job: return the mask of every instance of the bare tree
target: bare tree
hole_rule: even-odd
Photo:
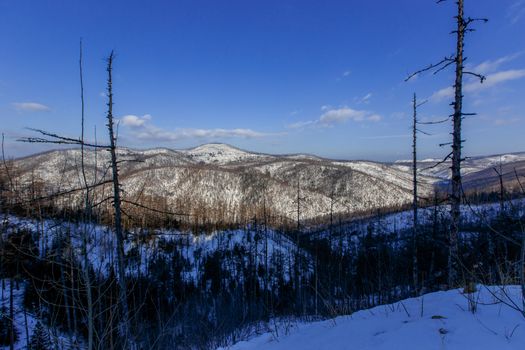
[[[417,101],[416,92],[413,95],[412,107],[413,111],[412,138],[412,157],[413,155],[412,164],[413,188],[413,199],[412,203],[413,217],[412,238],[413,252],[413,270],[412,268],[414,294],[416,294],[419,287],[419,280],[418,253],[417,249],[418,245],[418,199],[419,201],[418,192],[417,167],[417,132],[429,135],[428,133],[418,128],[418,124],[426,124],[424,123],[420,123],[417,118],[417,111],[419,107],[427,102],[426,100],[419,103]]]
[[[413,156],[413,204],[412,202],[413,210],[413,229],[412,233],[413,255],[413,281],[414,293],[417,293],[418,283],[418,268],[417,245],[417,235],[418,217],[417,178],[417,102],[416,95],[414,92],[413,99],[413,128],[412,126],[413,138],[412,150]]]
[[[505,206],[504,205],[505,195],[504,182],[503,178],[504,174],[503,172],[502,165],[501,157],[500,156],[499,169],[493,166],[493,169],[496,173],[498,177],[499,181],[499,188],[500,192],[499,196],[500,210],[500,214],[504,213]]]
[[[435,74],[443,70],[452,65],[455,65],[454,100],[452,104],[453,108],[453,113],[448,117],[452,119],[453,128],[451,145],[452,151],[442,160],[445,161],[451,158],[451,177],[452,187],[449,199],[451,207],[450,211],[451,219],[449,238],[448,273],[448,278],[449,286],[452,287],[458,283],[458,271],[459,267],[458,256],[458,237],[461,215],[460,208],[462,197],[461,163],[463,160],[461,151],[464,140],[462,140],[462,121],[465,116],[474,115],[474,113],[463,113],[463,77],[465,74],[477,77],[481,83],[485,80],[484,76],[474,72],[466,71],[464,65],[466,58],[464,55],[465,34],[472,31],[471,24],[477,21],[487,22],[486,18],[477,18],[465,17],[464,10],[464,0],[457,0],[456,28],[452,33],[456,35],[456,51],[454,55],[447,56],[437,63],[426,67],[409,75],[406,79],[406,81],[419,74],[424,72],[433,70]],[[438,0],[437,3],[445,2],[447,0]]]
[[[128,348],[132,349],[136,347],[130,329],[130,318],[127,297],[127,291],[125,269],[124,237],[123,226],[122,227],[121,191],[119,179],[119,171],[117,159],[116,144],[116,138],[114,130],[113,107],[113,83],[112,74],[114,55],[112,50],[107,60],[107,71],[108,75],[107,84],[108,107],[107,114],[107,124],[110,142],[109,148],[111,159],[113,190],[114,224],[114,228],[116,239],[118,279],[119,289],[119,300],[121,316],[120,324],[121,332],[128,344]]]
[[[84,141],[85,119],[84,91],[83,74],[83,69],[82,40],[80,41],[79,62],[81,110],[81,165],[82,177],[85,188],[85,212],[84,225],[81,240],[81,248],[84,262],[83,271],[83,276],[85,285],[87,302],[88,343],[88,350],[93,350],[94,325],[93,302],[91,287],[92,288],[89,272],[88,242],[89,236],[88,227],[91,220],[91,210],[90,189],[86,175],[85,162]],[[95,167],[95,174],[96,172],[96,165]]]

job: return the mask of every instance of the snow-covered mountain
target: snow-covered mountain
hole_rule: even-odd
[[[267,155],[255,153],[247,152],[229,145],[217,143],[214,143],[197,146],[197,147],[185,150],[181,150],[180,152],[193,161],[208,164],[224,165],[234,163],[243,163],[253,161],[262,160],[268,157]]]
[[[120,149],[118,154],[125,195],[135,200],[161,198],[167,209],[184,213],[206,212],[209,220],[237,221],[242,213],[254,215],[264,202],[271,215],[292,219],[296,218],[298,190],[300,201],[300,219],[311,219],[332,213],[349,214],[404,205],[411,201],[412,181],[409,161],[398,161],[392,164],[363,161],[337,161],[306,154],[288,155],[274,155],[250,152],[224,144],[213,143],[183,150],[172,150],[164,148],[144,150]],[[77,149],[51,151],[15,160],[14,164],[23,184],[40,183],[48,193],[82,187],[81,164],[81,152]],[[506,187],[516,185],[516,175],[525,173],[525,153],[519,153],[469,158],[463,162],[464,185],[465,189],[492,190],[499,184],[494,167],[503,171]],[[431,193],[436,182],[448,179],[450,165],[446,163],[430,168],[437,160],[427,159],[419,162],[420,176],[420,192],[423,197]],[[86,174],[92,184],[110,176],[108,167],[109,155],[107,151],[90,151],[85,154]]]
[[[506,190],[510,191],[514,189],[519,189],[520,185],[518,179],[525,176],[525,152],[519,152],[517,153],[512,153],[497,155],[470,157],[466,158],[462,163],[463,187],[466,191],[488,192],[493,191],[499,191],[500,182],[498,173],[503,175],[503,182]],[[440,178],[446,184],[450,177],[450,161],[440,163],[441,159],[425,159],[418,162],[417,166],[421,175]],[[412,161],[408,160],[398,160],[392,166],[403,171],[408,171],[412,165]]]
[[[462,162],[462,174],[464,176],[495,167],[503,166],[516,163],[525,162],[525,152],[519,152],[515,153],[512,153],[496,155],[469,157]],[[448,161],[438,164],[443,159],[434,159],[430,158],[418,161],[417,165],[422,175],[447,179],[450,177],[450,169],[451,163]],[[408,170],[412,165],[412,160],[399,160],[394,163],[394,167],[401,170]]]
[[[367,161],[336,161],[305,154],[293,155],[273,155],[249,152],[224,144],[208,144],[186,150],[172,150],[163,148],[146,150],[120,149],[118,153],[125,196],[136,201],[146,198],[165,203],[167,209],[180,212],[205,212],[209,219],[221,215],[220,220],[236,221],[242,213],[255,213],[257,208],[261,208],[265,197],[267,210],[273,215],[288,218],[296,218],[298,190],[300,201],[300,219],[309,219],[329,214],[331,207],[334,213],[352,213],[399,206],[410,202],[412,185],[410,172],[397,166]],[[13,162],[21,184],[38,184],[45,194],[82,187],[81,154],[78,148],[52,151],[18,159]],[[111,172],[108,167],[109,152],[88,150],[85,155],[84,162],[88,179],[91,184],[109,178]],[[436,178],[422,175],[420,189],[422,195],[430,193]]]

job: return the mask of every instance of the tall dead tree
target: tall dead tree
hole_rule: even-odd
[[[125,269],[124,236],[122,221],[121,196],[121,192],[119,178],[119,171],[117,159],[117,152],[116,139],[114,129],[113,106],[113,85],[112,74],[114,55],[112,50],[107,60],[107,71],[108,75],[107,84],[108,107],[107,114],[107,124],[110,142],[109,148],[111,160],[113,191],[114,227],[116,240],[119,293],[119,300],[121,316],[120,325],[120,330],[125,340],[128,344],[127,348],[134,348],[134,344],[130,329],[130,318],[127,300],[127,291]]]
[[[450,225],[449,236],[448,273],[448,281],[449,287],[455,286],[458,282],[458,271],[459,267],[458,254],[458,237],[461,215],[460,208],[462,197],[461,163],[463,160],[461,151],[464,140],[462,140],[462,121],[465,116],[474,115],[476,113],[463,113],[463,78],[465,74],[474,76],[479,79],[481,83],[485,80],[484,76],[474,72],[466,71],[464,65],[466,58],[464,54],[465,34],[475,30],[470,27],[473,22],[480,21],[487,22],[486,18],[477,18],[465,17],[464,10],[464,0],[456,0],[457,7],[456,24],[456,29],[451,32],[456,35],[456,53],[446,57],[437,63],[415,72],[408,76],[405,80],[406,81],[419,74],[428,71],[433,70],[435,74],[443,70],[452,65],[455,66],[454,96],[453,109],[453,113],[448,117],[452,119],[453,128],[451,145],[452,150],[441,162],[451,159],[451,192],[449,196],[451,221]],[[438,0],[437,3],[445,2],[447,0]]]
[[[460,211],[462,186],[461,171],[461,154],[462,144],[461,131],[463,114],[462,111],[463,103],[462,84],[463,86],[464,39],[466,24],[464,20],[464,13],[463,0],[458,0],[457,28],[456,32],[457,38],[457,42],[455,64],[456,68],[454,89],[455,91],[454,100],[453,127],[451,179],[452,181],[452,192],[450,196],[451,210],[451,221],[448,264],[449,276],[449,286],[453,286],[457,283],[458,263],[458,237],[461,211]]]
[[[424,101],[418,104],[416,94],[414,92],[412,105],[413,111],[412,138],[412,157],[413,155],[412,164],[413,186],[413,199],[412,203],[413,215],[412,240],[413,250],[413,267],[412,271],[413,277],[413,291],[414,295],[417,295],[417,291],[419,287],[419,280],[418,253],[417,249],[418,245],[418,192],[417,167],[417,132],[429,135],[427,132],[423,131],[418,128],[418,124],[432,124],[433,122],[420,123],[417,118],[417,109],[428,101]]]
[[[504,173],[503,173],[501,157],[500,155],[499,169],[495,167],[493,167],[493,169],[496,173],[498,177],[499,183],[499,193],[500,215],[504,214],[505,207],[504,203],[505,197],[504,178],[503,180]]]
[[[127,298],[127,289],[125,267],[124,234],[122,216],[123,211],[122,207],[123,203],[170,216],[189,216],[188,214],[174,213],[149,207],[122,198],[121,193],[118,163],[129,159],[117,160],[117,139],[115,131],[113,112],[113,80],[112,74],[114,55],[112,51],[107,60],[107,71],[108,75],[107,86],[108,105],[107,116],[107,125],[110,141],[109,145],[99,145],[96,141],[96,134],[94,144],[85,141],[84,128],[84,107],[82,61],[82,49],[81,47],[79,64],[80,72],[81,97],[82,109],[81,138],[75,138],[63,136],[58,134],[38,129],[29,129],[41,135],[36,137],[25,137],[18,140],[22,142],[80,146],[81,156],[81,187],[70,189],[44,196],[34,195],[27,203],[53,198],[67,196],[80,191],[84,191],[85,221],[85,227],[81,241],[81,249],[84,260],[84,270],[83,278],[87,288],[88,310],[88,348],[95,347],[95,335],[99,341],[109,335],[111,347],[115,344],[112,337],[112,324],[105,327],[101,325],[99,329],[105,329],[103,335],[95,331],[93,322],[95,318],[94,305],[100,306],[100,300],[94,300],[91,291],[92,286],[100,289],[99,285],[93,285],[88,272],[89,262],[87,250],[89,233],[87,228],[92,217],[92,209],[98,204],[93,204],[96,188],[102,186],[103,191],[106,184],[112,184],[113,195],[100,201],[99,204],[109,199],[113,200],[114,231],[116,244],[116,268],[118,291],[117,307],[120,314],[118,327],[122,347],[128,349],[136,349],[138,345],[131,331],[131,320]],[[108,170],[111,169],[111,179],[107,180],[103,175],[101,179],[97,179],[96,166],[96,149],[100,149],[110,152],[110,162]],[[89,185],[85,163],[85,148],[95,150],[95,165],[94,182]],[[102,314],[99,309],[98,315]]]
[[[298,173],[297,186],[297,196],[296,221],[296,236],[295,234],[296,242],[294,264],[294,284],[296,295],[296,300],[295,300],[297,311],[299,311],[302,305],[301,296],[302,295],[300,285],[301,280],[299,275],[300,271],[300,254],[299,250],[300,244],[300,232],[301,228],[300,224],[301,206],[300,185],[300,176]]]
[[[412,271],[413,275],[413,280],[414,294],[418,293],[417,292],[418,286],[418,268],[417,245],[417,235],[418,217],[418,213],[417,170],[417,102],[416,95],[414,92],[413,99],[413,125],[412,130],[413,142],[412,146],[413,160],[413,204],[412,202],[413,210],[413,228],[412,235],[413,253],[413,267]]]
[[[89,273],[88,241],[89,237],[88,227],[91,220],[91,214],[92,204],[90,198],[90,189],[86,174],[85,163],[85,149],[84,145],[85,133],[85,112],[84,93],[83,70],[83,61],[82,40],[80,41],[79,56],[79,69],[80,87],[81,109],[81,169],[85,190],[85,221],[81,239],[82,242],[81,247],[84,265],[83,270],[83,274],[86,291],[87,307],[88,339],[87,350],[93,350],[94,330],[94,322],[93,303],[91,279]],[[96,172],[96,165],[95,167],[95,174]]]
[[[91,191],[98,187],[112,182],[102,179],[99,183],[96,178],[92,184],[88,183],[85,164],[86,148],[95,149],[100,148],[109,150],[109,146],[92,144],[85,142],[85,114],[83,72],[82,66],[83,62],[82,49],[82,42],[81,40],[79,55],[80,92],[81,104],[81,135],[79,139],[63,136],[42,130],[32,129],[43,137],[30,137],[18,139],[22,142],[80,146],[81,157],[80,161],[81,171],[81,187],[69,189],[64,191],[43,195],[34,196],[27,204],[31,204],[35,202],[39,205],[41,200],[44,200],[66,196],[76,192],[83,192],[84,196],[84,213],[83,228],[80,233],[81,253],[83,260],[83,264],[81,267],[87,302],[87,326],[88,330],[87,349],[93,349],[95,332],[94,329],[94,303],[100,303],[100,298],[97,302],[93,300],[92,289],[93,286],[89,272],[90,262],[88,254],[88,241],[90,240],[91,214],[92,208]],[[64,301],[68,324],[68,330],[77,333],[77,314],[79,310],[76,304],[78,297],[74,297],[80,293],[80,282],[76,287],[74,278],[75,274],[73,265],[70,266],[71,271],[64,272],[64,264],[60,253],[59,258],[59,262],[61,274],[61,284],[56,286],[63,289]],[[69,260],[74,261],[73,250],[71,246],[68,249],[71,255]],[[69,286],[66,282],[65,277],[69,273],[70,281]],[[67,244],[71,245],[70,231],[68,233]],[[46,233],[42,225],[42,237]],[[45,248],[46,244],[44,239],[43,247]],[[96,160],[95,162],[95,174],[96,172]],[[45,257],[45,252],[41,254]]]

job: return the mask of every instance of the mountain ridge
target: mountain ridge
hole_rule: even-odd
[[[222,143],[211,143],[184,150],[174,150],[166,148],[152,148],[144,150],[120,148],[118,152],[124,193],[130,198],[141,200],[157,198],[156,202],[163,203],[166,210],[189,213],[214,217],[211,221],[236,222],[258,215],[265,200],[269,212],[286,220],[309,220],[333,214],[345,216],[382,209],[399,208],[412,202],[412,176],[410,167],[399,163],[388,163],[354,160],[333,160],[306,154],[279,155],[251,152]],[[45,152],[12,160],[22,182],[26,187],[36,182],[41,183],[46,194],[83,187],[80,174],[81,154],[79,149],[70,148]],[[107,170],[109,161],[109,153],[104,151],[86,150],[84,162],[89,183],[109,179],[111,172]],[[431,197],[434,192],[434,185],[444,178],[420,170],[419,189],[421,197]],[[494,164],[480,157],[475,165],[480,168],[482,164]],[[297,198],[300,198],[299,214],[297,214]],[[476,184],[486,184],[477,178]],[[445,164],[441,171],[448,171]],[[487,172],[486,167],[479,171]]]

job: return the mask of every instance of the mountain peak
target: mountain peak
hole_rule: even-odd
[[[194,153],[197,152],[226,152],[245,153],[249,153],[251,152],[244,151],[231,145],[224,143],[209,143],[205,144],[202,144],[198,146],[191,148],[185,151],[188,152]]]
[[[180,151],[193,160],[204,163],[219,164],[224,164],[234,162],[239,162],[253,160],[264,156],[262,155],[242,150],[230,145],[222,143],[208,143],[189,149]]]

